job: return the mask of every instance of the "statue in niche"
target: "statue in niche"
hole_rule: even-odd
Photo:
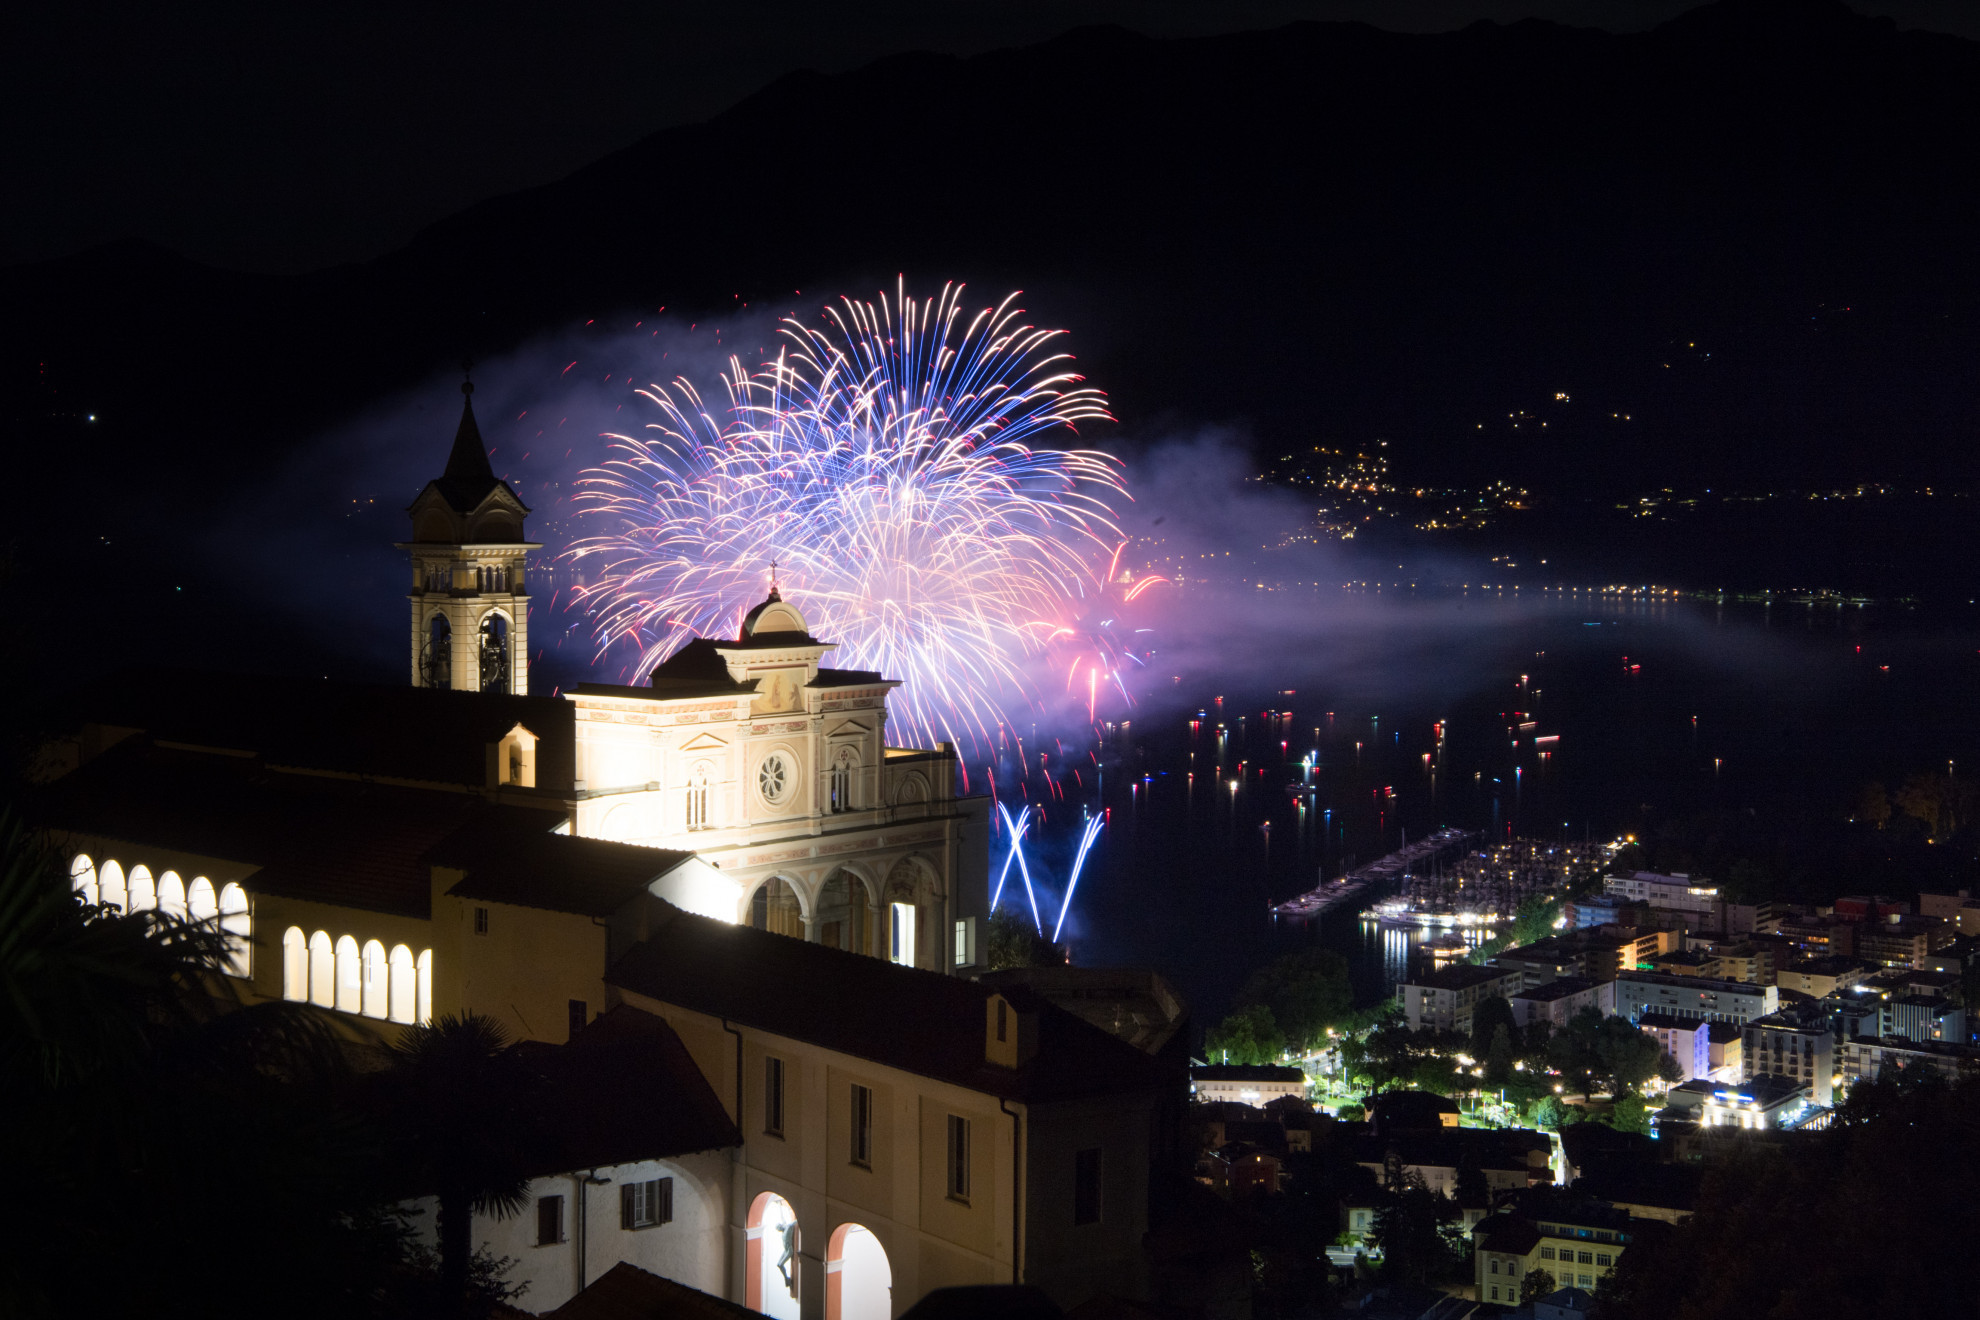
[[[782,1254],[777,1262],[777,1267],[793,1299],[798,1296],[797,1262],[799,1238],[799,1226],[794,1220],[784,1224],[779,1232],[782,1238]]]

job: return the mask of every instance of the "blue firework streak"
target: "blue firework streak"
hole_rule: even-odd
[[[592,571],[578,598],[593,614],[600,652],[630,646],[642,673],[694,636],[734,636],[743,613],[760,598],[773,561],[783,594],[804,612],[815,633],[839,644],[835,663],[902,679],[893,714],[912,739],[986,739],[1008,705],[1033,699],[1024,664],[1045,646],[1036,625],[1103,591],[1120,538],[1113,502],[1127,497],[1117,460],[1094,450],[1043,447],[1033,442],[1087,420],[1108,419],[1103,394],[1085,386],[1055,344],[1064,332],[1025,325],[1011,298],[969,315],[958,284],[932,299],[841,300],[810,326],[786,319],[779,353],[750,371],[734,357],[721,379],[725,398],[712,408],[686,379],[639,391],[659,412],[642,436],[612,436],[610,458],[580,479],[579,506],[593,532],[567,552]]]

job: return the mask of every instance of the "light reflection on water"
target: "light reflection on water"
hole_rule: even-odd
[[[1421,947],[1429,940],[1453,933],[1451,928],[1385,925],[1365,915],[1359,920],[1360,950],[1357,982],[1364,987],[1376,978],[1372,974],[1379,967],[1379,993],[1384,998],[1393,997],[1396,987],[1410,975],[1414,967],[1431,962],[1430,955]],[[1487,928],[1472,927],[1455,930],[1468,948],[1476,948],[1494,933]]]

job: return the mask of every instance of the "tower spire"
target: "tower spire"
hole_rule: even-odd
[[[472,407],[473,383],[471,377],[472,359],[463,359],[464,378],[461,387],[463,398],[463,412],[442,479],[463,497],[478,503],[496,481]]]
[[[473,411],[472,360],[462,361],[462,414],[443,474],[425,486],[412,504],[413,539],[398,546],[411,555],[412,677],[415,686],[514,694],[527,693],[527,554],[541,545],[524,540],[524,521],[529,511],[513,489],[494,472]]]

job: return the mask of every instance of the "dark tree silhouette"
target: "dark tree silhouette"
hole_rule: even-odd
[[[1980,1165],[1980,1081],[1905,1080],[1857,1084],[1830,1128],[1783,1144],[1739,1145],[1707,1171],[1694,1216],[1663,1234],[1641,1234],[1623,1256],[1599,1295],[1600,1313],[1610,1320],[1681,1316],[1691,1320],[1735,1320],[1763,1316],[1864,1320],[1887,1316],[1971,1314],[1973,1276],[1971,1243],[1980,1231],[1980,1211],[1970,1191],[1971,1171]],[[1797,1269],[1783,1274],[1778,1262],[1796,1260]]]
[[[411,1190],[436,1195],[441,1287],[444,1304],[457,1316],[470,1307],[470,1278],[474,1255],[472,1229],[475,1212],[509,1219],[528,1207],[529,1153],[543,1132],[534,1100],[539,1080],[512,1049],[504,1028],[486,1016],[465,1013],[440,1017],[429,1025],[408,1028],[395,1046],[391,1079],[393,1128],[412,1179]]]
[[[9,1135],[10,1173],[33,1193],[0,1204],[0,1314],[30,1318],[79,1314],[215,1315],[279,1296],[292,1317],[378,1314],[403,1257],[404,1228],[378,1206],[375,1147],[336,1102],[345,1072],[339,1042],[325,1016],[285,1002],[242,1007],[232,980],[215,970],[227,943],[216,923],[191,923],[159,911],[128,914],[74,896],[60,856],[12,812],[0,813],[0,1124]]]

